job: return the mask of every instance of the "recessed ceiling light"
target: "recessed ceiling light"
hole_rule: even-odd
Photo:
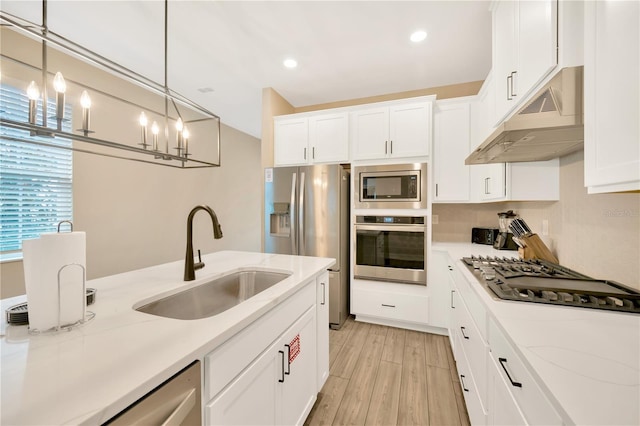
[[[426,32],[422,30],[418,30],[411,34],[410,39],[412,42],[417,43],[422,41],[426,39],[427,35],[427,33]]]
[[[288,68],[292,69],[297,67],[297,61],[293,59],[289,58],[284,60],[283,65]]]

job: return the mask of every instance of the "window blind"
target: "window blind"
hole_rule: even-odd
[[[1,126],[0,131],[0,256],[7,257],[22,250],[22,240],[36,238],[42,233],[55,232],[60,221],[65,220],[72,220],[72,151],[63,147],[71,148],[72,140],[39,136],[32,136],[26,131]],[[28,99],[25,91],[3,84],[0,87],[0,117],[23,122],[28,122]],[[47,103],[48,127],[56,128],[55,109],[55,100],[50,99]],[[8,139],[15,138],[46,141],[62,148],[37,145]],[[71,132],[71,119],[62,122],[62,131]],[[38,123],[42,122],[42,102],[38,101]],[[72,111],[70,104],[65,104],[65,117],[70,118]]]

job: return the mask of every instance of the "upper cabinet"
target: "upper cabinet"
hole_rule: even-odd
[[[345,163],[354,160],[371,160],[413,158],[419,157],[423,160],[428,157],[431,147],[432,117],[432,105],[435,95],[407,100],[395,101],[287,115],[274,117],[274,166],[293,166],[326,163]]]
[[[434,119],[433,169],[433,183],[432,192],[434,202],[468,202],[470,197],[469,187],[470,167],[465,165],[465,159],[470,149],[470,109],[473,98],[461,98],[453,100],[436,101]]]
[[[338,113],[329,113],[310,116],[282,116],[274,119],[274,166],[288,166],[327,163],[337,163],[349,161],[348,124],[348,115],[345,111]]]
[[[509,114],[556,66],[558,62],[557,24],[558,0],[524,1],[503,0],[496,2],[493,12],[493,69],[495,105],[495,123],[499,122]]]
[[[359,110],[354,110],[351,114],[351,134],[352,154],[353,160],[372,160],[392,158],[424,157],[429,156],[431,127],[432,101],[422,101],[413,103],[397,104]]]
[[[636,1],[618,1],[606,2],[585,2],[584,8],[585,26],[584,30],[585,54],[584,83],[584,149],[585,183],[589,193],[595,193],[640,190],[640,88],[640,53],[638,47],[640,36],[640,3]]]

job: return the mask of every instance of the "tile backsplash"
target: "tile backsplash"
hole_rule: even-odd
[[[433,241],[470,242],[472,227],[498,227],[498,212],[513,209],[543,240],[558,257],[561,264],[593,277],[613,280],[640,290],[640,193],[587,194],[583,174],[584,164],[582,151],[560,158],[560,200],[553,202],[507,202],[476,204],[433,204],[433,214],[439,216],[439,223],[432,226]],[[543,223],[548,220],[548,236],[542,235]]]

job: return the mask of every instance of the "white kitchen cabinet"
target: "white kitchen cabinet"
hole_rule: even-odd
[[[432,109],[430,100],[410,103],[362,109],[352,111],[350,119],[352,154],[353,160],[371,160],[393,158],[425,157],[429,155]]]
[[[316,313],[317,329],[316,333],[317,357],[317,391],[320,391],[328,378],[329,374],[329,273],[325,271],[316,281]]]
[[[564,424],[562,419],[538,385],[503,333],[492,318],[489,322],[489,336],[490,356],[494,365],[490,367],[491,374],[498,374],[504,383],[508,384],[506,389],[496,385],[497,377],[492,378],[494,389],[498,387],[498,395],[493,394],[490,398],[495,413],[489,416],[499,421],[516,421],[516,424],[533,424],[556,425]],[[500,399],[505,393],[510,394],[511,398],[508,398],[504,401]],[[505,407],[505,412],[501,412],[501,407],[505,402],[509,404]],[[518,411],[523,418],[524,422],[518,420]],[[515,402],[516,407],[512,407]]]
[[[505,200],[507,195],[507,167],[506,163],[498,163],[494,164],[477,165],[469,166],[472,168],[471,179],[472,183],[471,185],[472,191],[479,201],[498,201]]]
[[[483,425],[487,424],[487,413],[482,404],[480,396],[481,392],[477,386],[472,368],[466,355],[463,350],[458,350],[455,355],[456,365],[464,399],[470,421],[472,425]],[[454,339],[456,348],[461,348],[462,344],[460,336],[456,334]]]
[[[308,164],[307,154],[308,146],[308,121],[307,117],[287,117],[280,118],[276,117],[274,120],[274,165],[277,166],[303,165]]]
[[[347,112],[336,112],[326,114],[310,115],[308,119],[309,135],[309,139],[307,157],[310,163],[316,164],[325,163],[340,163],[349,161],[349,142],[348,125],[349,117]]]
[[[494,90],[495,102],[495,122],[498,123],[526,98],[530,91],[548,75],[558,64],[557,49],[558,30],[557,26],[558,0],[543,0],[537,1],[523,0],[517,1],[503,0],[497,2],[493,11],[493,70],[495,82]]]
[[[465,160],[469,153],[471,132],[470,127],[470,106],[472,98],[457,98],[453,100],[436,101],[434,116],[433,172],[433,202],[468,202],[470,198],[470,167],[465,165]]]
[[[493,358],[490,358],[488,365],[489,387],[488,424],[493,425],[516,426],[520,425],[524,426],[528,424],[521,411],[510,390],[511,384],[504,380],[501,369]]]
[[[412,324],[423,326],[428,324],[429,316],[429,304],[426,286],[395,283],[359,280],[354,280],[351,284],[351,312],[357,318],[371,319],[375,322],[389,321]]]
[[[288,166],[314,164],[347,162],[349,158],[348,123],[348,113],[344,111],[309,115],[310,114],[278,117],[274,118],[274,166]]]
[[[640,51],[637,46],[640,35],[640,3],[635,1],[584,2],[584,54],[585,58],[584,79],[584,147],[585,185],[590,193],[596,193],[640,190]]]
[[[205,357],[204,401],[208,401],[205,406],[205,424],[302,424],[315,402],[318,389],[318,346],[322,345],[328,353],[328,332],[320,340],[317,335],[318,326],[316,320],[318,309],[320,283],[325,282],[328,274],[324,273],[287,300]],[[328,317],[325,324],[328,330]]]
[[[247,368],[238,377],[207,405],[207,417],[209,424],[219,425],[268,424],[294,424],[301,425],[312,407],[316,397],[315,340],[315,308],[312,307],[287,330],[283,334],[280,339],[273,344]]]
[[[450,333],[452,325],[453,287],[451,274],[452,266],[450,258],[446,253],[435,251],[431,254],[428,275],[427,288],[429,304],[429,325],[446,329]]]

